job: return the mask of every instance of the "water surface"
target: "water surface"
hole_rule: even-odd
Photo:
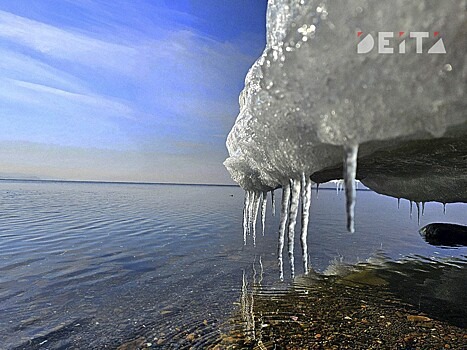
[[[144,339],[144,346],[154,348],[180,348],[191,346],[203,348],[216,343],[240,308],[244,275],[250,276],[261,260],[262,272],[261,289],[267,293],[282,293],[293,286],[285,259],[286,281],[280,282],[276,256],[278,216],[272,217],[269,202],[265,236],[258,236],[256,248],[249,237],[247,246],[243,246],[242,219],[243,191],[237,187],[9,181],[0,181],[0,314],[0,349],[93,349],[114,348],[133,339]],[[314,271],[320,275],[345,274],[357,263],[370,263],[384,267],[386,279],[399,288],[393,290],[403,296],[411,295],[417,289],[416,301],[421,309],[441,315],[446,308],[464,310],[466,301],[462,294],[452,292],[453,288],[465,288],[466,251],[464,247],[453,249],[430,246],[419,236],[416,215],[410,220],[408,202],[403,201],[399,210],[396,201],[365,190],[357,192],[356,233],[350,234],[345,231],[344,197],[328,190],[320,190],[318,199],[313,193],[309,239],[310,262]],[[449,222],[467,224],[465,206],[451,204],[444,216],[442,205],[427,203],[420,225],[432,222]],[[394,272],[407,261],[411,261],[410,269],[402,273]],[[410,276],[412,270],[424,271],[416,278],[392,278],[396,276]],[[298,278],[302,272],[298,254],[296,258]],[[454,272],[443,267],[455,265]],[[444,288],[433,288],[433,284],[441,284]],[[450,318],[455,323],[459,313]]]

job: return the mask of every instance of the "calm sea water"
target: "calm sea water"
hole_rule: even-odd
[[[268,202],[265,236],[258,236],[256,247],[243,245],[242,217],[243,191],[235,187],[48,182],[0,181],[0,349],[93,349],[114,348],[127,341],[141,337],[154,348],[183,348],[187,343],[186,334],[197,333],[196,343],[190,338],[191,346],[202,348],[215,343],[224,328],[232,326],[229,321],[238,308],[241,299],[243,276],[261,268],[262,288],[272,293],[286,290],[293,282],[289,277],[280,282],[276,256],[278,217],[271,216],[271,206]],[[309,238],[309,250],[311,267],[319,273],[334,274],[357,263],[367,262],[385,267],[393,275],[395,290],[412,302],[418,302],[420,307],[444,316],[448,307],[454,322],[464,327],[467,283],[467,250],[463,247],[452,249],[430,246],[419,236],[416,215],[410,220],[408,202],[403,201],[398,209],[396,200],[365,191],[357,192],[356,233],[350,234],[345,231],[344,198],[329,190],[320,190],[318,198],[313,192]],[[432,222],[447,222],[467,224],[467,207],[459,204],[448,205],[445,216],[441,204],[427,203],[420,225]],[[296,273],[301,274],[300,257],[297,253]]]

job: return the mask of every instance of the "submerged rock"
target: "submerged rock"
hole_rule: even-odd
[[[438,246],[440,245],[445,246],[467,246],[467,226],[460,225],[456,224],[442,223],[432,223],[425,226],[419,230],[420,235],[430,244]]]

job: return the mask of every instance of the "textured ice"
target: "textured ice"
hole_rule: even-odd
[[[400,182],[397,165],[378,170],[374,175],[369,168],[362,177],[357,175],[366,185],[392,196],[424,201],[437,200],[444,202],[466,201],[466,142],[467,116],[466,81],[467,77],[466,54],[467,18],[466,1],[441,2],[437,1],[408,2],[404,1],[321,1],[273,0],[269,2],[267,17],[267,45],[263,54],[250,69],[240,99],[240,113],[228,137],[227,144],[230,156],[225,163],[233,178],[245,189],[266,190],[280,187],[291,178],[299,179],[302,172],[310,176],[317,174],[316,183],[343,177],[339,174],[319,175],[320,171],[333,167],[342,169],[343,147],[360,144],[359,157],[370,161],[373,154],[390,160],[392,151],[396,153],[395,158],[401,158],[397,151],[411,140],[426,140],[440,138],[448,144],[440,158],[447,154],[450,141],[460,154],[455,161],[463,173],[420,171],[421,162],[430,163],[429,157],[434,155],[423,151],[429,143],[418,142],[419,154],[411,176]],[[395,32],[404,31],[439,31],[447,50],[446,54],[415,54],[415,39],[406,38],[406,54],[378,54],[376,49],[367,54],[357,54],[358,32],[371,33],[376,36],[378,30]],[[442,186],[446,179],[453,193],[436,195],[438,185]],[[411,167],[411,154],[401,160],[400,167]],[[423,41],[426,51],[437,40],[432,36]],[[455,191],[452,185],[459,180],[463,183],[463,191]]]
[[[263,53],[248,72],[240,99],[240,112],[227,140],[229,156],[224,163],[234,180],[248,191],[264,192],[282,187],[284,191],[281,214],[289,216],[290,184],[300,183],[302,175],[317,184],[333,180],[345,179],[349,231],[353,230],[354,178],[379,193],[416,202],[438,201],[444,203],[467,201],[467,1],[374,1],[360,0],[336,1],[270,0],[267,15],[267,44]],[[395,54],[378,54],[378,42],[370,53],[357,54],[357,43],[369,33],[377,39],[378,31],[393,32],[394,36],[389,42]],[[423,39],[423,53],[416,53],[417,40],[410,38],[410,32],[428,32],[430,37]],[[441,38],[446,54],[429,54],[428,50]],[[281,219],[279,253],[283,249],[287,217]],[[405,44],[405,54],[396,52]]]

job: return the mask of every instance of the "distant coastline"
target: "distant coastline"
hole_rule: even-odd
[[[0,175],[0,182],[27,182],[50,183],[62,183],[85,184],[99,184],[122,185],[151,185],[174,186],[199,186],[222,187],[241,187],[236,184],[214,184],[192,183],[159,182],[144,182],[122,181],[109,181],[87,180],[74,180],[52,179],[42,179],[38,177],[4,177]],[[335,185],[330,183],[325,185],[320,185],[319,190],[336,190]],[[358,188],[357,191],[371,191],[370,189],[366,188]]]
[[[128,185],[160,185],[183,186],[202,186],[225,187],[240,187],[236,184],[213,184],[191,183],[182,183],[160,182],[144,182],[122,181],[108,181],[86,180],[74,180],[52,179],[43,179],[36,177],[4,177],[0,175],[0,182],[20,182],[59,183],[71,183],[94,184],[105,184]]]

